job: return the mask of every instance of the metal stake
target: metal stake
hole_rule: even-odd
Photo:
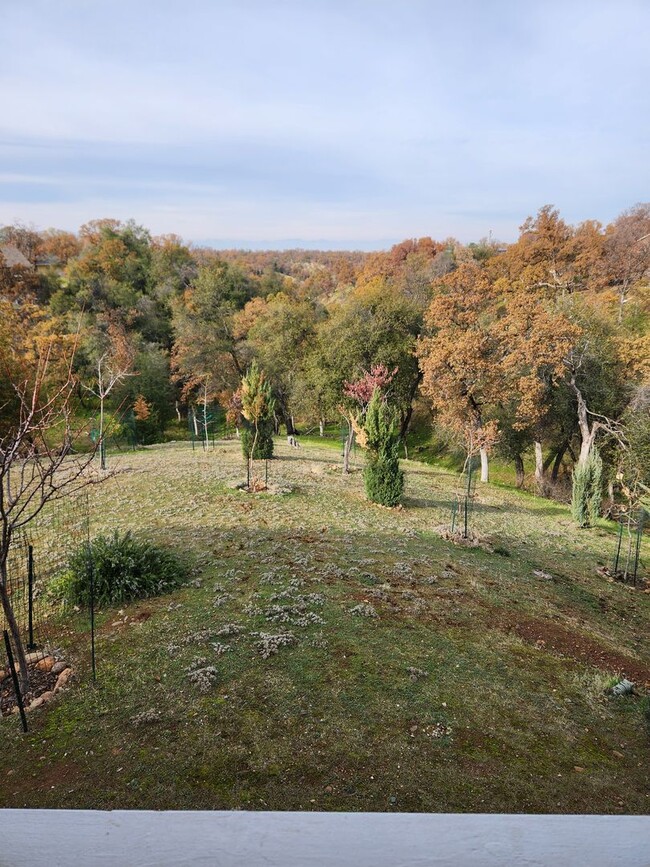
[[[33,556],[33,547],[30,543],[28,547],[28,649],[31,651],[35,649],[33,626],[33,589],[34,579]]]
[[[9,666],[11,671],[15,694],[16,699],[21,719],[23,732],[27,733],[28,729],[26,717],[17,673],[14,660],[10,641],[8,631],[3,631],[5,645]]]

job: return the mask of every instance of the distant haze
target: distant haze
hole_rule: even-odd
[[[525,218],[546,203],[554,204],[571,224],[591,218],[607,223],[625,208],[649,198],[650,113],[648,109],[650,3],[632,0],[547,0],[543,2],[391,0],[218,0],[138,0],[89,3],[84,0],[25,0],[3,4],[0,38],[0,225],[17,221],[74,230],[93,217],[133,218],[156,234],[175,232],[190,240],[219,247],[381,249],[407,237],[452,235],[465,242],[487,236],[511,242]]]

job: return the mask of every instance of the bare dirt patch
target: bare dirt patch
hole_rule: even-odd
[[[620,672],[639,684],[650,683],[650,666],[602,646],[596,641],[557,624],[521,615],[514,618],[502,620],[500,628],[508,632],[513,632],[523,640],[545,651],[562,655],[578,661],[593,665],[605,671]]]

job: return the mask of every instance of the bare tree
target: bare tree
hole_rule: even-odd
[[[48,503],[69,496],[98,479],[89,468],[95,453],[75,454],[72,446],[84,432],[73,428],[72,400],[77,384],[70,359],[56,385],[51,386],[49,382],[52,363],[52,343],[37,359],[34,372],[28,381],[13,384],[17,400],[18,410],[6,433],[0,439],[0,596],[5,617],[14,643],[20,674],[20,684],[23,691],[29,689],[29,674],[19,627],[13,609],[9,584],[8,559],[10,548],[15,535],[33,521]]]
[[[111,322],[107,330],[108,347],[98,358],[96,364],[96,378],[92,387],[84,384],[84,388],[99,400],[100,412],[98,445],[100,456],[100,465],[102,470],[106,470],[105,439],[105,403],[106,399],[117,385],[124,381],[127,377],[135,375],[133,371],[133,351],[123,330]]]

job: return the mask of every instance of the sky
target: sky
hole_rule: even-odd
[[[0,0],[0,225],[16,222],[76,231],[87,220],[105,217],[134,220],[156,234],[177,233],[188,241],[220,247],[382,249],[408,237],[515,240],[523,220],[546,204],[553,204],[570,224],[593,218],[606,224],[628,207],[650,199],[650,51],[650,3],[645,0],[452,0],[131,0],[19,0]]]

